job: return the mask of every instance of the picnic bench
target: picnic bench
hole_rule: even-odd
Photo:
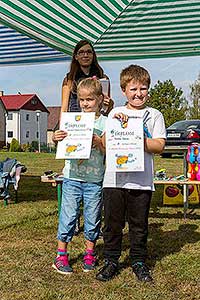
[[[188,185],[200,185],[200,181],[191,181],[187,179],[183,180],[154,180],[154,185],[159,185],[174,184],[183,185],[183,198],[184,214],[184,218],[186,218],[187,211],[188,207],[188,188],[187,190]],[[63,176],[59,176],[54,178],[50,178],[47,176],[41,176],[41,182],[47,183],[51,183],[53,187],[55,187],[57,188],[57,192],[58,210],[59,215],[60,213],[62,197],[62,188]]]

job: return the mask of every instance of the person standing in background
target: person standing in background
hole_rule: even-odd
[[[70,69],[63,81],[62,88],[62,101],[61,112],[65,112],[70,111],[72,112],[81,111],[79,103],[77,99],[77,85],[82,79],[95,76],[98,79],[104,78],[108,80],[110,79],[105,75],[103,70],[97,61],[97,57],[94,49],[91,43],[87,40],[82,40],[77,43],[74,49]],[[108,115],[108,114],[113,107],[114,103],[110,96],[110,82],[107,95],[104,94],[104,100],[102,106],[103,110],[102,111],[104,115]]]

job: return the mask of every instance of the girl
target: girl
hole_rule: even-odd
[[[95,120],[92,144],[92,148],[90,158],[85,160],[69,160],[65,162],[63,186],[62,191],[62,203],[58,231],[58,245],[57,256],[52,267],[62,274],[69,274],[73,272],[68,260],[67,249],[68,244],[72,239],[74,234],[77,216],[78,215],[80,202],[83,198],[84,216],[84,234],[86,241],[86,248],[83,260],[83,270],[86,272],[94,269],[95,267],[96,259],[94,250],[95,244],[99,234],[101,218],[102,198],[102,182],[104,174],[104,159],[105,149],[102,143],[105,125],[106,117],[100,114],[103,98],[101,82],[94,78],[83,79],[78,85],[77,92],[80,106],[83,112],[95,112]],[[68,135],[66,132],[59,130],[55,132],[55,137],[58,142]]]
[[[79,82],[85,78],[96,76],[98,78],[103,78],[108,79],[100,65],[99,65],[95,51],[91,43],[87,40],[80,40],[76,45],[74,49],[69,73],[66,76],[63,81],[62,88],[62,101],[61,112],[72,111],[70,112],[81,111],[80,104],[77,98],[77,86]],[[110,83],[109,81],[108,95],[104,95],[103,103],[101,113],[107,116],[113,107],[114,103],[110,96]],[[80,217],[81,215],[79,211],[79,216],[77,219],[75,234],[76,236],[80,231]],[[56,142],[56,140],[53,133],[53,142]]]

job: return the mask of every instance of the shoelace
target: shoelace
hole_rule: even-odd
[[[64,266],[62,267],[67,266],[69,265],[69,264],[67,255],[62,255],[64,256],[57,257],[56,260],[56,265],[57,267]]]
[[[104,270],[105,274],[106,275],[110,275],[110,273],[112,273],[117,267],[118,266],[113,263],[107,262],[106,262],[104,266],[100,269],[100,271]]]
[[[141,274],[146,275],[148,276],[149,274],[149,270],[147,266],[143,264],[137,264],[133,267],[135,267],[137,272]]]

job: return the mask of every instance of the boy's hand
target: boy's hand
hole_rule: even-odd
[[[62,141],[68,134],[66,133],[68,132],[66,132],[62,130],[57,130],[53,133],[52,140],[54,142]]]
[[[128,117],[129,119],[128,115],[126,115],[122,113],[116,113],[113,117],[113,118],[117,118],[121,123],[122,128],[126,128],[128,124]]]

